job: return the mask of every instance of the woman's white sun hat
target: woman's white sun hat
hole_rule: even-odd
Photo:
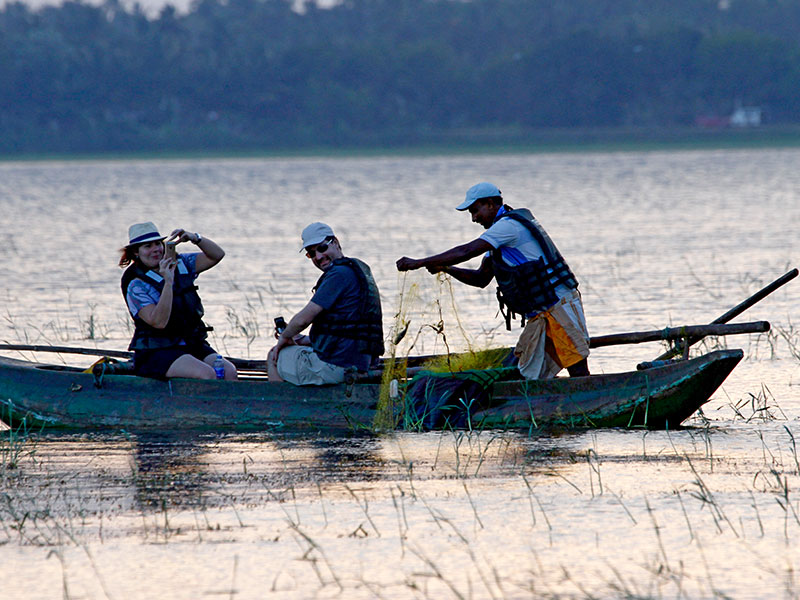
[[[152,222],[136,223],[129,227],[129,241],[128,246],[159,240],[163,240],[167,236],[161,236],[156,227]]]

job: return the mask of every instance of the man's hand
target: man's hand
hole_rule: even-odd
[[[267,362],[272,364],[277,367],[278,356],[281,348],[276,344],[268,353],[267,358]]]
[[[423,261],[410,258],[405,256],[397,260],[396,265],[398,271],[407,271],[419,269],[423,266]]]

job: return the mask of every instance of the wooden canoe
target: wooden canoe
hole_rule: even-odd
[[[44,428],[155,430],[200,429],[372,429],[379,395],[379,383],[301,387],[254,378],[232,382],[177,379],[163,381],[127,375],[105,375],[99,388],[94,375],[69,367],[39,364],[0,356],[0,419],[11,427]],[[472,428],[485,428],[676,427],[706,402],[744,355],[741,350],[719,350],[695,358],[639,371],[537,381],[516,380],[495,382],[490,391],[491,403],[468,417]]]

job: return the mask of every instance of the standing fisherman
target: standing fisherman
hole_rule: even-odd
[[[474,221],[488,230],[475,240],[435,255],[420,259],[401,257],[396,264],[399,271],[414,270],[425,267],[432,273],[445,272],[464,284],[484,288],[495,278],[498,285],[498,299],[509,330],[513,313],[520,315],[525,325],[514,351],[519,360],[519,371],[527,379],[544,379],[553,377],[564,367],[573,376],[588,375],[589,338],[576,278],[544,229],[527,209],[514,209],[504,204],[500,190],[493,183],[481,182],[468,189],[465,201],[455,208],[460,211],[468,210]],[[486,253],[478,269],[469,269],[452,266]]]

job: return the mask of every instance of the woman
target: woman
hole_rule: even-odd
[[[216,265],[224,256],[224,251],[213,241],[198,234],[176,228],[166,239],[167,243],[192,242],[201,252],[167,256],[165,250],[165,237],[161,236],[152,222],[133,224],[129,229],[129,243],[121,250],[120,267],[127,267],[122,277],[122,292],[135,325],[135,331],[129,349],[134,351],[134,372],[139,375],[160,378],[178,377],[204,379],[214,379],[216,375],[213,365],[217,352],[206,342],[208,327],[201,321],[204,311],[194,282],[198,274]],[[237,380],[236,367],[224,358],[224,379]]]

